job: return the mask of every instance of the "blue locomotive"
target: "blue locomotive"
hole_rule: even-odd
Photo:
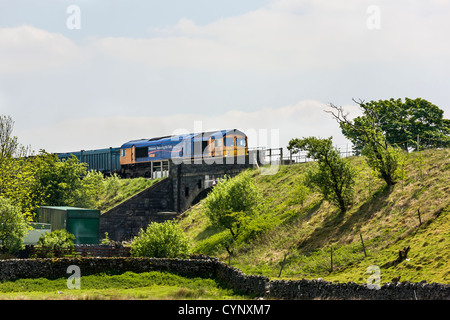
[[[120,147],[104,149],[63,153],[57,154],[60,159],[66,159],[73,154],[82,162],[87,163],[90,170],[96,170],[105,173],[122,173],[130,169],[149,167],[153,168],[153,163],[160,168],[162,173],[163,167],[163,161],[171,159],[190,159],[214,157],[224,158],[229,157],[244,156],[248,154],[248,144],[246,134],[241,131],[234,129],[224,130],[157,137],[149,139],[133,140],[125,143]]]

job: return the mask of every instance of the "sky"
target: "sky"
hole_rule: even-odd
[[[15,122],[14,133],[21,143],[37,151],[64,152],[119,146],[130,140],[155,137],[181,132],[193,132],[236,128],[248,133],[250,147],[286,147],[290,139],[311,136],[326,138],[332,137],[336,147],[345,148],[350,143],[342,135],[337,124],[327,112],[330,103],[344,107],[353,117],[360,113],[352,99],[373,100],[422,97],[443,109],[445,118],[450,118],[450,43],[448,35],[450,28],[450,0],[344,0],[244,0],[70,0],[0,0],[0,114],[11,116]]]

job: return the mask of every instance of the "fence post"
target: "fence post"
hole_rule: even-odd
[[[367,256],[363,240],[362,234],[360,232],[360,237],[364,253],[365,257],[367,257]]]
[[[330,261],[331,267],[330,265],[331,269],[330,267],[330,273],[334,272],[333,271],[333,249],[331,246],[330,250],[331,248],[330,255],[330,259],[331,257]]]

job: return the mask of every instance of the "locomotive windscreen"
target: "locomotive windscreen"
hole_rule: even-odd
[[[139,147],[135,149],[136,154],[136,158],[147,158],[148,156],[148,147]]]

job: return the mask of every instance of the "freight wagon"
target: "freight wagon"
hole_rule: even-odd
[[[75,152],[62,153],[56,154],[60,160],[66,160],[73,155],[81,162],[88,164],[88,170],[94,170],[99,171],[105,174],[119,173],[121,168],[120,163],[120,148],[109,148],[94,150],[83,150]]]

